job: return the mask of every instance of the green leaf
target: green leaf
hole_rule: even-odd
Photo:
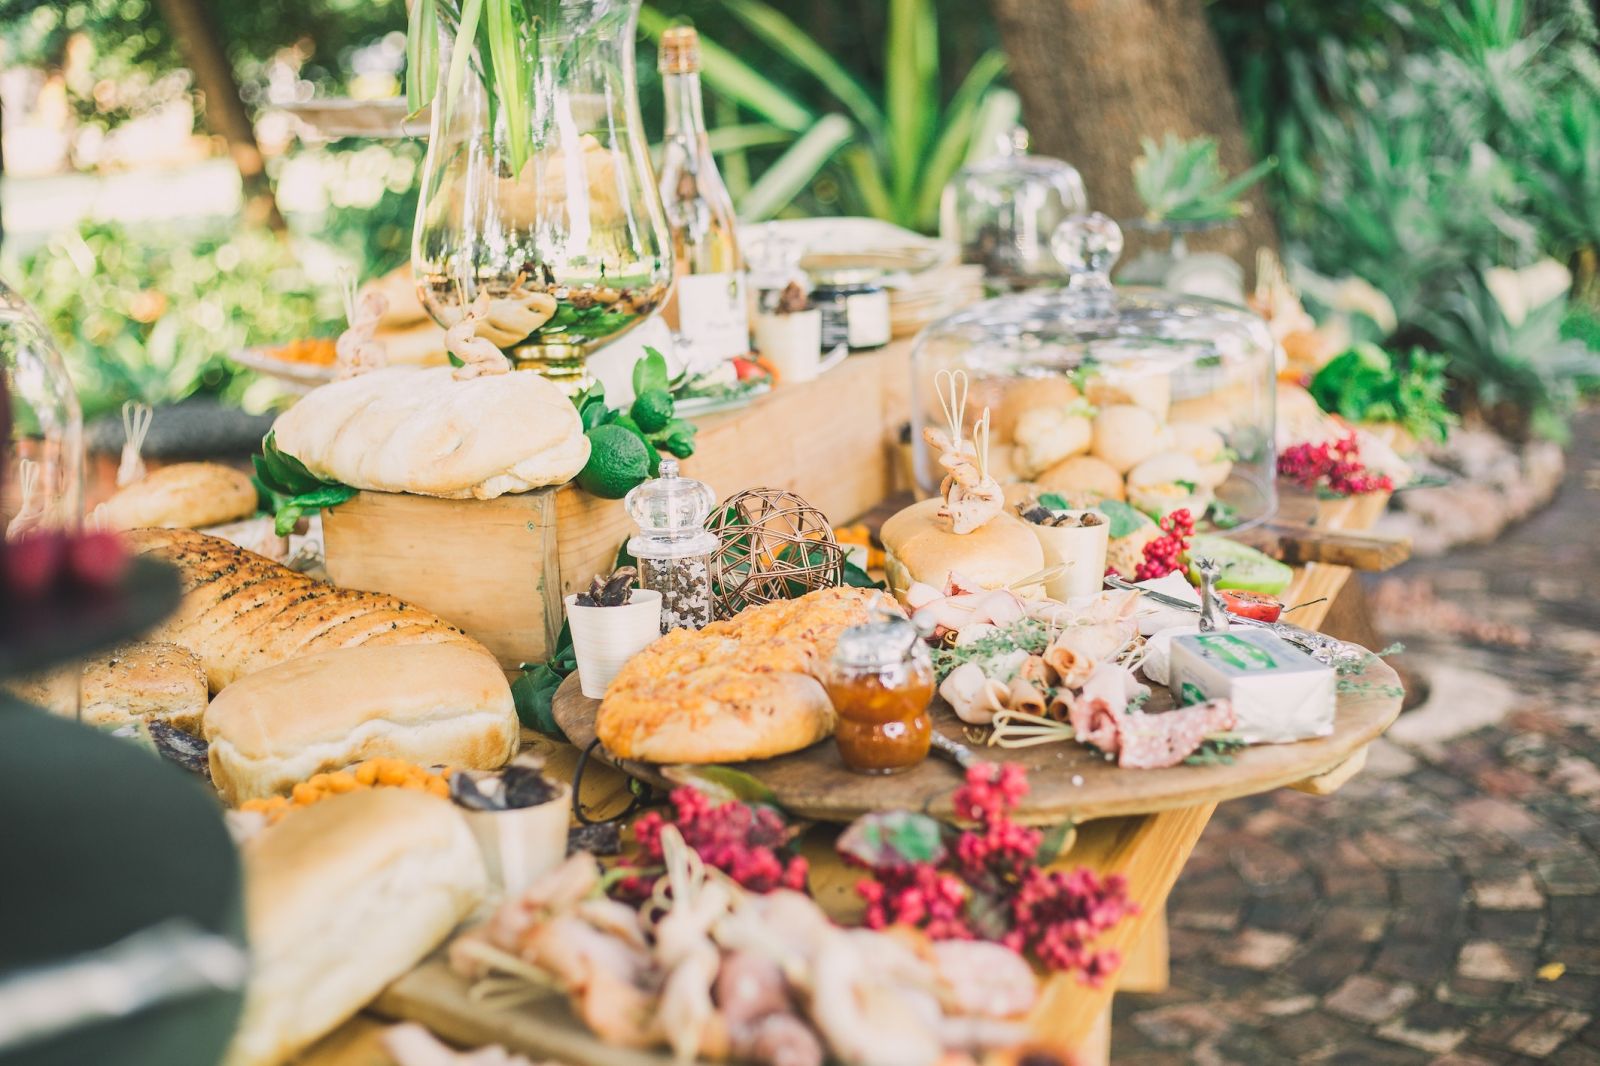
[[[721,7],[797,69],[809,73],[854,116],[855,120],[876,143],[882,143],[886,122],[882,110],[863,86],[830,52],[797,26],[787,17],[761,0],[723,0]]]
[[[886,90],[890,181],[898,218],[905,219],[910,215],[924,154],[936,124],[939,101],[937,23],[931,0],[889,0],[888,33],[886,42]]]
[[[1006,58],[1002,51],[995,49],[984,53],[974,64],[954,94],[940,121],[941,131],[923,166],[920,179],[921,189],[914,211],[917,230],[930,230],[935,227],[940,200],[945,187],[963,163],[963,158],[972,140],[976,120],[984,98],[994,83],[1006,70]]]
[[[983,95],[973,122],[972,134],[965,148],[963,165],[969,165],[991,157],[996,153],[1001,137],[1016,127],[1021,121],[1021,98],[1012,90],[995,88]]]
[[[1106,515],[1109,521],[1108,534],[1113,540],[1130,535],[1145,526],[1152,524],[1150,518],[1130,505],[1118,500],[1107,499],[1097,502],[1095,509]]]
[[[1071,510],[1070,503],[1062,495],[1055,493],[1041,493],[1038,498],[1039,505],[1051,510]]]
[[[854,132],[850,122],[841,115],[831,114],[821,118],[802,135],[770,166],[739,203],[738,210],[741,219],[752,221],[765,220],[790,204],[835,154],[854,137]]]
[[[452,52],[447,78],[444,106],[448,109],[458,100],[463,87],[468,64],[472,54],[477,37],[478,24],[484,7],[484,0],[463,0],[459,30],[456,36],[457,43]]]
[[[714,41],[701,37],[702,80],[713,90],[733,99],[742,106],[781,128],[795,132],[806,130],[816,122],[816,115],[796,98]],[[676,21],[649,6],[640,11],[639,26],[646,35],[656,40]]]
[[[892,810],[864,815],[853,822],[840,834],[835,846],[841,856],[875,872],[886,872],[918,864],[938,864],[946,858],[947,852],[943,838],[944,829],[940,822],[925,814],[903,810]]]
[[[746,772],[726,766],[714,764],[698,765],[679,764],[661,767],[662,775],[677,784],[695,788],[717,802],[733,801],[765,805],[781,809],[772,790],[757,778]]]
[[[343,484],[329,484],[311,492],[295,496],[291,502],[304,510],[317,509],[337,506],[348,501],[357,495],[359,490],[351,486]]]
[[[436,0],[415,0],[408,16],[407,29],[406,95],[408,112],[414,117],[433,101],[436,92],[438,73],[438,36]]]
[[[654,391],[669,392],[670,376],[666,359],[658,350],[648,346],[644,348],[645,354],[634,365],[632,376],[633,387],[636,396],[641,396],[645,393]]]
[[[531,115],[528,94],[533,76],[519,47],[518,29],[511,8],[512,0],[487,0],[486,33],[488,44],[485,56],[491,67],[489,79],[495,88],[491,95],[503,112],[512,172],[520,175],[531,154]]]
[[[1076,838],[1076,822],[1066,821],[1054,825],[1044,833],[1034,860],[1035,865],[1045,867],[1054,863],[1064,854],[1069,851]]]
[[[852,145],[843,152],[842,159],[847,172],[851,177],[856,191],[862,198],[864,211],[872,217],[889,220],[897,219],[893,201],[880,159],[866,145]]]
[[[547,664],[538,664],[527,670],[511,684],[511,690],[517,715],[523,725],[542,734],[565,740],[565,735],[553,715],[553,698],[564,678]]]
[[[303,516],[303,510],[291,503],[286,503],[277,509],[274,518],[274,530],[276,535],[280,537],[287,537],[293,532],[297,524]]]
[[[855,587],[881,590],[885,587],[883,583],[874,581],[864,569],[847,559],[843,568],[843,585],[847,587]]]

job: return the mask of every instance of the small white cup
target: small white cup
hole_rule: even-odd
[[[497,811],[463,810],[463,815],[479,845],[491,883],[508,898],[518,896],[537,878],[555,867],[566,857],[571,789],[563,783],[556,797],[538,806]]]
[[[1042,548],[1046,568],[1063,565],[1067,568],[1046,583],[1046,593],[1050,598],[1064,602],[1079,597],[1093,595],[1103,588],[1109,537],[1109,521],[1103,519],[1094,526],[1052,527],[1029,523]],[[1085,512],[1070,512],[1080,516]]]
[[[812,380],[819,375],[821,367],[821,312],[815,308],[787,314],[759,314],[755,317],[755,349],[773,366],[782,384],[799,383]]]
[[[600,699],[624,664],[660,636],[661,595],[655,590],[635,588],[628,604],[615,607],[579,606],[575,594],[564,599],[573,640],[581,691],[587,698]]]

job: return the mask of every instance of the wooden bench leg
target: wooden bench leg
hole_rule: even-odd
[[[1122,992],[1153,993],[1163,992],[1168,988],[1170,979],[1167,917],[1164,908],[1154,916],[1127,954],[1117,975],[1117,991]]]

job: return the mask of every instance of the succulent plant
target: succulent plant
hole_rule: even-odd
[[[614,570],[609,576],[595,575],[587,591],[578,593],[575,600],[576,605],[588,607],[610,607],[623,606],[629,603],[633,586],[638,576],[637,570],[629,565]]]

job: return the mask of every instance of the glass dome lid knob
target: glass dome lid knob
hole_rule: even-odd
[[[1102,212],[1070,216],[1058,226],[1051,238],[1051,251],[1070,275],[1069,289],[1111,289],[1110,274],[1124,246],[1122,231],[1113,219]]]

